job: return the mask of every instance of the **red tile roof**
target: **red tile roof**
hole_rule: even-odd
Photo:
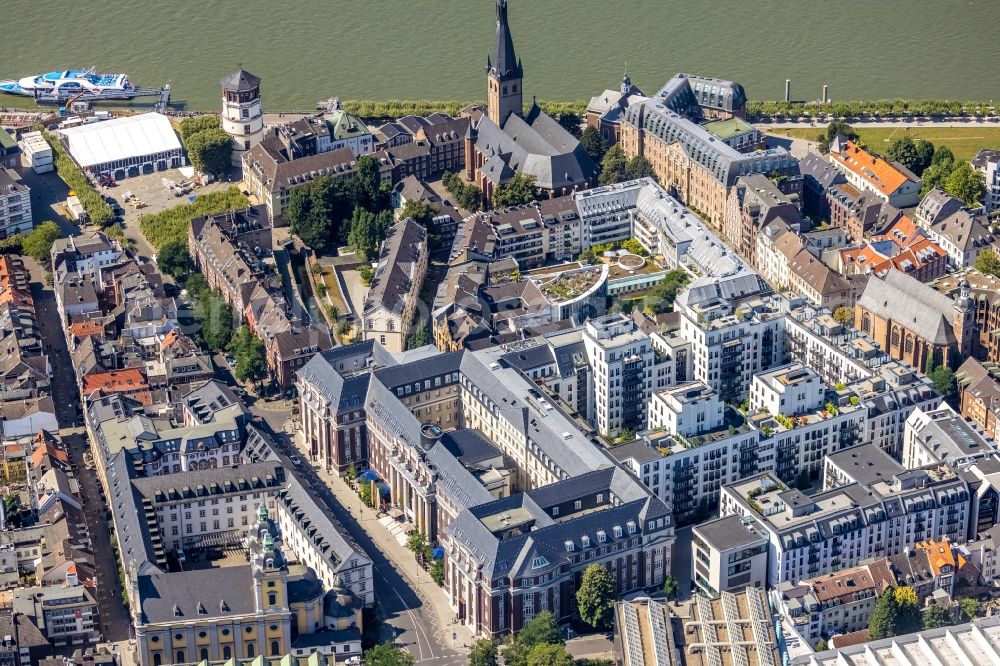
[[[887,196],[892,195],[909,180],[908,176],[902,172],[891,163],[867,152],[848,139],[840,143],[843,148],[843,152],[830,152],[830,157],[860,177],[880,192]]]

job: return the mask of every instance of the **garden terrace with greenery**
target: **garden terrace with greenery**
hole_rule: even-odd
[[[598,283],[602,276],[602,270],[598,268],[591,268],[587,269],[578,269],[562,273],[550,281],[539,284],[539,288],[547,297],[561,301],[570,301],[584,294]]]
[[[193,202],[180,205],[157,213],[147,214],[140,217],[139,222],[140,229],[147,241],[157,250],[172,240],[187,245],[189,225],[192,219],[247,207],[250,203],[235,185],[227,189],[198,196]]]
[[[670,435],[678,443],[673,447],[661,447],[661,452],[666,455],[720,441],[750,432],[754,429],[743,415],[731,407],[726,406],[724,410],[724,424],[712,430],[695,435]]]

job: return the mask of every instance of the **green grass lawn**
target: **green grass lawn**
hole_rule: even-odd
[[[931,141],[936,146],[947,145],[959,160],[970,160],[982,148],[1000,148],[1000,127],[953,127],[912,126],[900,127],[855,128],[864,143],[876,151],[883,152],[894,139],[907,134],[915,140],[921,138]],[[818,126],[814,128],[769,129],[768,133],[813,140],[823,131],[823,127]]]

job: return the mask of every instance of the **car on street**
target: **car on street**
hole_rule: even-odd
[[[290,455],[290,459],[292,463],[292,464],[297,466],[301,464],[301,458],[295,455],[291,456]]]

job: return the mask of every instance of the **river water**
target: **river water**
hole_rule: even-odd
[[[617,87],[626,63],[633,82],[650,93],[676,72],[684,71],[739,80],[753,99],[781,99],[786,78],[792,80],[793,99],[818,99],[825,82],[833,99],[901,97],[1000,100],[1000,0],[509,0],[512,33],[525,70],[526,92],[548,100],[586,99],[607,87]],[[0,60],[0,80],[65,68],[95,66],[101,71],[123,71],[141,86],[172,84],[174,100],[193,110],[219,107],[219,79],[240,65],[261,77],[265,110],[308,109],[325,97],[373,98],[484,99],[484,65],[493,40],[494,2],[488,0],[147,0],[4,0],[4,58]],[[0,96],[0,106],[14,100]]]

